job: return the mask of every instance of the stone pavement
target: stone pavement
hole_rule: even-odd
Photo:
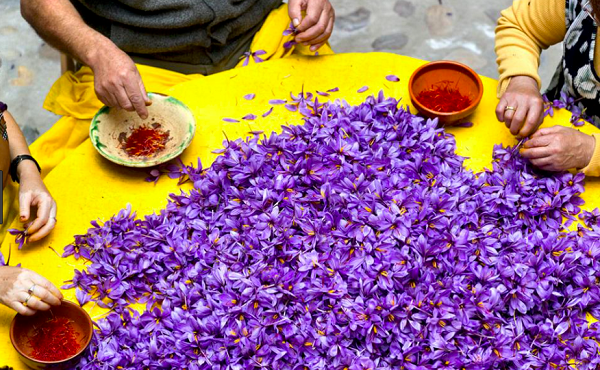
[[[331,39],[332,46],[336,52],[360,52],[381,51],[401,54],[428,60],[445,59],[455,60],[471,66],[479,73],[493,78],[497,77],[494,49],[494,28],[501,9],[508,7],[513,0],[330,0],[335,7],[337,16],[336,28]],[[43,100],[50,87],[60,73],[59,54],[40,39],[21,17],[18,0],[0,0],[0,100],[7,102],[30,143],[57,121],[57,117],[42,108]],[[561,47],[554,47],[543,54],[541,72],[543,80],[549,80],[560,58]]]

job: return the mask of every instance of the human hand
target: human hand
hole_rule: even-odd
[[[1,303],[13,309],[22,315],[31,316],[38,310],[43,311],[50,309],[50,306],[59,306],[63,297],[61,293],[50,281],[38,274],[30,270],[22,268],[9,266],[0,266],[0,303]]]
[[[497,105],[496,114],[498,121],[503,122],[513,135],[519,138],[527,137],[533,134],[541,124],[544,118],[543,114],[544,104],[536,80],[527,76],[514,76],[511,80],[507,89]],[[509,107],[515,108],[513,109],[506,109]]]
[[[151,104],[138,70],[132,59],[125,53],[114,45],[109,45],[102,52],[98,52],[91,60],[90,65],[94,73],[94,82],[96,94],[99,100],[109,107],[114,107],[123,109],[131,112],[135,110],[142,119],[148,118],[148,111],[146,106]]]
[[[335,15],[334,9],[328,0],[289,0],[289,15],[292,20],[293,25],[297,28],[298,32],[294,40],[306,46],[311,45],[310,50],[315,51],[322,47],[329,38],[333,30]],[[302,17],[303,10],[306,14],[305,18]]]
[[[25,166],[34,165],[33,162],[25,161],[19,164],[20,176],[19,200],[20,210],[20,221],[24,223],[30,222],[30,215],[32,207],[37,207],[37,212],[35,218],[27,229],[28,242],[34,242],[39,240],[48,235],[55,226],[56,222],[57,207],[56,203],[47,189],[42,180],[36,167],[25,170]]]
[[[562,171],[574,168],[580,169],[586,167],[591,160],[595,149],[595,138],[591,136],[574,129],[561,126],[555,126],[547,128],[542,128],[532,135],[530,139],[525,142],[521,154],[524,158],[528,158],[534,166],[547,171]]]

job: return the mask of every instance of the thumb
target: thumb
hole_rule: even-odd
[[[20,196],[19,202],[20,208],[20,221],[25,223],[28,219],[29,221],[30,214],[30,210],[31,206],[32,198],[31,192],[26,192]]]
[[[302,8],[304,4],[304,0],[289,0],[288,6],[288,10],[289,16],[292,21],[292,24],[296,27],[301,23],[302,19]]]

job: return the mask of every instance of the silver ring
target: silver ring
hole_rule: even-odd
[[[36,284],[34,284],[26,291],[31,295],[33,295]]]
[[[506,112],[507,110],[516,111],[516,108],[511,106],[507,106],[504,110]]]
[[[27,298],[23,303],[23,304],[26,308],[28,305],[28,301],[31,299],[32,295],[33,294],[29,294]]]

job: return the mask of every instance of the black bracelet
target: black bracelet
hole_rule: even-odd
[[[33,161],[38,169],[38,170],[41,174],[41,169],[38,163],[32,156],[28,155],[17,155],[12,161],[10,165],[9,173],[10,173],[12,181],[15,182],[19,183],[20,181],[17,174],[17,168],[20,163],[25,160],[29,160]]]

